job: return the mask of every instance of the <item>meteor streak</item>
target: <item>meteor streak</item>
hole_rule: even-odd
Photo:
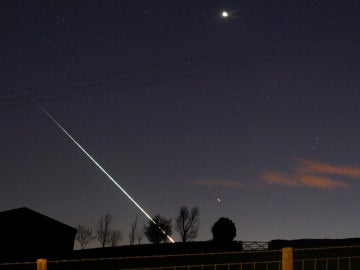
[[[50,113],[48,113],[46,109],[42,106],[37,101],[32,98],[35,104],[39,106],[40,108],[46,115],[64,134],[83,152],[107,177],[114,185],[124,193],[127,197],[148,219],[158,227],[163,234],[167,237],[170,242],[174,243],[175,241],[161,228],[145,210],[127,193],[125,189],[121,187],[119,183],[96,161],[77,141],[73,138],[65,128],[60,125]]]

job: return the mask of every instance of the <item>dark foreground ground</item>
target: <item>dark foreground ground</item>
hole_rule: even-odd
[[[213,242],[195,242],[191,243],[185,243],[150,245],[141,245],[122,247],[84,250],[75,251],[64,258],[48,258],[47,270],[108,270],[115,269],[194,270],[274,270],[280,270],[282,257],[281,242],[276,242],[276,245],[268,245],[273,250],[251,251],[243,251],[241,242],[234,242],[229,245],[214,244]],[[314,242],[312,242],[313,247],[303,247],[304,241],[310,244],[309,240],[295,240],[301,242],[282,242],[285,244],[294,246],[294,251],[293,255],[294,263],[294,270],[302,269],[311,270],[330,270],[334,269],[339,270],[345,269],[350,270],[360,269],[360,245],[346,246],[334,246],[340,242],[331,242],[329,246],[324,247],[314,246]],[[13,264],[0,264],[0,269],[22,270],[29,269],[36,269],[35,259],[31,259],[28,264],[19,263]],[[355,244],[355,242],[348,242]]]

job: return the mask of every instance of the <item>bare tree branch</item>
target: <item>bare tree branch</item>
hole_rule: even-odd
[[[183,206],[180,210],[179,214],[176,220],[176,229],[179,233],[183,242],[194,239],[197,237],[199,226],[199,209],[196,207],[192,208],[191,213],[189,213],[189,211],[187,207]]]
[[[111,228],[110,230],[110,225],[112,221],[112,216],[108,214],[104,215],[106,216],[101,217],[98,223],[96,234],[96,238],[99,242],[101,245],[101,247],[105,247],[110,241],[110,234]]]
[[[134,245],[136,237],[137,225],[137,215],[134,222],[131,226],[131,230],[129,234],[129,241],[130,245]]]
[[[77,231],[75,238],[75,240],[79,242],[81,250],[82,249],[83,249],[91,242],[95,239],[95,236],[93,236],[92,229],[84,225],[79,225],[76,227]]]
[[[122,236],[122,232],[120,230],[112,229],[111,229],[109,233],[109,242],[108,242],[111,247],[119,246],[117,245],[122,241],[123,237]]]
[[[140,244],[142,239],[144,235],[144,227],[142,230],[136,231],[135,236],[135,237],[138,242],[138,244]]]

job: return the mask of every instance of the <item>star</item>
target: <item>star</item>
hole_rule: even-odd
[[[222,11],[221,15],[224,19],[225,18],[229,16],[229,13],[228,12],[224,10],[225,11]]]

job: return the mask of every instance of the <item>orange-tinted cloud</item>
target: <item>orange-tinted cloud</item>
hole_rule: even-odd
[[[267,183],[272,184],[276,184],[294,187],[302,186],[322,189],[326,189],[345,188],[349,186],[347,183],[342,180],[336,179],[336,177],[345,177],[360,178],[360,168],[354,167],[344,166],[340,166],[332,165],[324,163],[301,159],[296,159],[297,163],[295,167],[289,173],[275,172],[267,172],[260,175],[261,180]]]
[[[307,172],[314,173],[329,174],[334,175],[345,176],[355,178],[360,178],[360,168],[344,166],[337,166],[324,163],[311,161],[302,159],[298,159],[299,162],[303,164],[303,166],[301,166],[297,169],[303,173],[309,173]]]
[[[306,186],[324,189],[344,188],[348,187],[348,184],[347,184],[343,182],[326,177],[319,176],[313,175],[299,175],[298,178],[299,182]]]
[[[261,179],[265,182],[269,183],[270,184],[277,184],[289,186],[299,186],[299,182],[293,179],[289,176],[287,174],[276,172],[268,172],[261,175]]]
[[[192,184],[209,187],[218,187],[237,188],[242,188],[243,186],[241,183],[233,180],[223,179],[194,179],[190,181]]]

